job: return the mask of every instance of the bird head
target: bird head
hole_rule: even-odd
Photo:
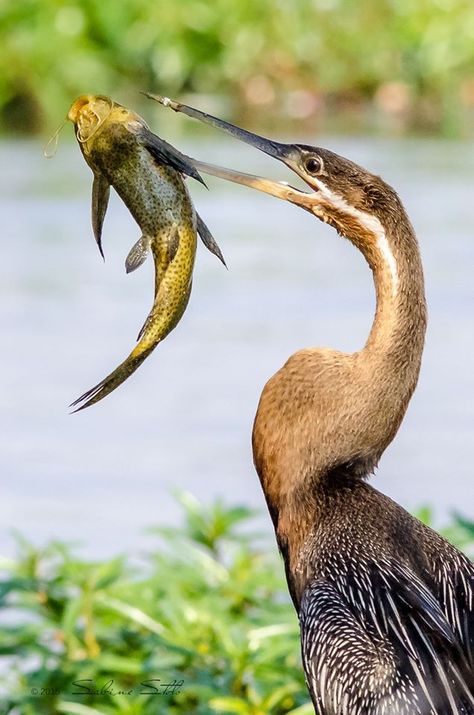
[[[392,215],[399,214],[401,205],[395,191],[380,178],[349,160],[327,149],[301,144],[290,144],[277,142],[258,135],[188,106],[163,97],[148,95],[166,106],[218,128],[251,146],[282,162],[305,182],[310,190],[301,190],[285,182],[272,180],[194,160],[194,165],[200,171],[259,190],[298,205],[334,227],[349,237],[357,229],[360,233],[360,225],[372,221],[385,222]]]

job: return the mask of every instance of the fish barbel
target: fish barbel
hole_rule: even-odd
[[[111,185],[117,191],[142,231],[142,236],[132,248],[126,259],[126,272],[133,271],[141,265],[151,250],[155,265],[155,294],[153,306],[140,332],[137,345],[123,362],[103,380],[71,404],[79,411],[101,400],[127,379],[163,339],[176,327],[186,308],[190,296],[198,232],[207,247],[225,264],[220,250],[206,226],[196,213],[184,181],[185,175],[204,183],[190,159],[151,132],[144,120],[137,114],[104,96],[84,95],[75,100],[68,113],[68,119],[74,123],[76,136],[83,155],[94,175],[92,194],[92,224],[95,238],[102,256],[102,227],[107,208]]]

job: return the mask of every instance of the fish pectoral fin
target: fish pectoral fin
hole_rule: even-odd
[[[108,205],[110,193],[110,184],[101,174],[94,174],[92,190],[92,225],[95,239],[102,257],[104,258],[101,241],[103,223],[106,213]]]
[[[202,241],[209,251],[219,258],[219,259],[227,269],[227,267],[225,260],[219,246],[213,237],[210,231],[199,215],[197,213],[197,231]]]
[[[149,253],[151,241],[150,237],[146,236],[142,236],[134,245],[129,252],[125,262],[125,266],[127,274],[134,271],[144,263]]]
[[[136,131],[140,139],[145,147],[158,162],[164,165],[169,166],[181,173],[191,177],[203,184],[207,189],[207,186],[199,173],[195,167],[192,159],[183,154],[170,144],[151,132],[148,128],[141,125]]]

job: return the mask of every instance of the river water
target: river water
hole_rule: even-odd
[[[171,493],[176,489],[189,490],[205,503],[217,497],[265,509],[251,457],[250,433],[259,394],[266,380],[296,349],[313,344],[353,351],[363,345],[371,323],[374,305],[373,285],[367,266],[352,246],[303,211],[245,188],[209,180],[210,191],[192,185],[194,202],[224,251],[229,272],[200,244],[190,304],[179,326],[123,386],[98,405],[71,417],[67,404],[106,375],[127,355],[152,302],[153,278],[152,262],[126,277],[122,261],[140,233],[121,202],[113,195],[104,228],[105,266],[95,246],[89,220],[90,173],[75,145],[64,143],[53,161],[43,160],[39,144],[28,142],[0,144],[3,259],[0,264],[0,321],[3,344],[0,377],[0,467],[3,494],[0,507],[0,554],[13,554],[12,526],[39,544],[52,537],[80,542],[90,556],[137,551],[149,540],[143,533],[146,526],[176,522],[181,514]],[[400,432],[381,461],[374,485],[410,509],[431,503],[441,524],[453,509],[473,517],[474,347],[474,152],[471,144],[426,140],[318,139],[320,143],[381,174],[398,189],[416,228],[424,260],[430,320],[420,382]],[[279,178],[291,178],[285,168],[234,141],[212,137],[212,143],[184,137],[174,141],[192,156]],[[270,531],[266,515],[261,524]]]

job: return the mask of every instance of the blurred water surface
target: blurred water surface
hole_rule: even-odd
[[[12,526],[39,543],[52,536],[81,542],[91,555],[139,549],[145,544],[144,527],[176,521],[180,512],[171,494],[172,488],[189,489],[204,502],[218,496],[264,509],[264,501],[251,463],[250,432],[259,394],[266,380],[296,349],[313,344],[348,350],[359,349],[369,331],[374,305],[373,284],[366,264],[351,245],[301,210],[241,187],[209,180],[210,192],[193,183],[192,192],[197,207],[224,251],[229,272],[200,244],[191,300],[183,321],[128,382],[100,404],[71,417],[66,405],[112,370],[127,355],[152,302],[153,276],[151,261],[133,275],[125,276],[122,262],[140,232],[119,200],[113,195],[104,228],[105,266],[94,244],[89,217],[90,173],[75,146],[63,144],[53,162],[44,160],[38,143],[0,144],[3,259],[0,264],[0,323],[3,337],[0,418],[0,469],[2,477],[0,553],[12,553]],[[474,285],[474,153],[470,144],[424,140],[327,139],[318,141],[381,174],[400,192],[418,233],[425,266],[430,321],[420,383],[401,430],[381,462],[374,484],[408,508],[431,503],[442,521],[452,509],[473,516],[474,330]],[[247,148],[217,136],[210,141],[180,139],[175,142],[190,155],[278,178],[289,178],[285,168]],[[269,518],[261,522],[270,531]]]

